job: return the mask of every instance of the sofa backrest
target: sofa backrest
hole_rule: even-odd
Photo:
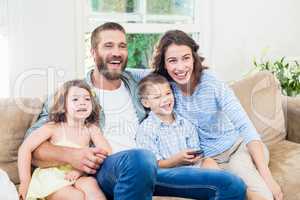
[[[257,130],[261,134],[262,140],[268,145],[276,144],[280,141],[285,139],[286,135],[284,117],[281,102],[281,93],[280,86],[278,82],[270,72],[260,72],[256,74],[236,82],[231,85],[235,93]],[[20,98],[16,99],[0,99],[0,168],[6,171],[11,179],[15,184],[19,183],[17,164],[17,157],[18,149],[24,138],[25,133],[32,123],[36,121],[37,117],[40,112],[42,107],[42,103],[39,99],[25,98]]]
[[[19,183],[18,173],[17,166],[17,159],[18,149],[24,138],[25,132],[30,126],[33,121],[35,121],[42,107],[42,103],[39,99],[23,98],[18,98],[14,99],[10,98],[11,99],[0,99],[0,155],[0,168],[7,172],[10,178],[15,184]]]
[[[285,139],[286,135],[285,123],[284,119],[284,115],[282,107],[281,94],[281,90],[280,85],[278,81],[271,72],[263,71],[250,76],[243,79],[235,82],[231,85],[236,95],[239,99],[243,107],[259,133],[260,133],[262,140],[268,145],[272,145],[277,143]]]

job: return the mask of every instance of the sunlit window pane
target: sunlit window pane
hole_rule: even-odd
[[[127,66],[133,68],[148,68],[150,63],[153,52],[154,47],[158,40],[159,40],[160,34],[127,34],[128,50],[128,62]]]
[[[126,13],[131,13],[136,11],[137,7],[138,0],[90,0],[91,6],[93,11],[96,12],[109,12]]]
[[[162,0],[164,1],[158,0],[147,0],[147,14],[154,14],[173,15],[181,15],[192,16],[193,14],[193,4],[194,0]]]

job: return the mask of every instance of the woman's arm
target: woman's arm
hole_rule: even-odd
[[[248,150],[250,154],[259,173],[262,177],[269,188],[272,192],[273,196],[274,196],[275,200],[281,200],[283,199],[283,195],[280,187],[276,181],[274,179],[269,168],[265,157],[263,143],[260,141],[254,141],[256,140],[249,142],[247,145]]]
[[[263,174],[266,176],[271,176],[270,171],[267,164],[267,161],[264,155],[264,150],[263,145],[261,141],[254,141],[256,140],[249,142],[247,145],[248,150],[257,168],[261,175]]]
[[[152,72],[153,70],[149,68],[145,69],[131,68],[127,68],[126,71],[130,72],[133,77],[137,82],[139,81],[146,76]]]
[[[232,89],[228,87],[229,86],[225,83],[215,78],[214,83],[215,94],[216,96],[217,102],[221,112],[227,117],[234,126],[235,128],[240,134],[243,138],[246,144],[254,140],[261,140],[260,137],[255,128],[244,109],[240,103],[239,99],[236,97]]]
[[[259,135],[256,130],[242,106],[232,90],[223,82],[216,79],[214,82],[215,86],[215,92],[218,104],[222,111],[229,119],[233,123],[235,128],[240,134],[244,139],[244,141],[247,145],[248,150],[258,171],[272,192],[274,196],[275,200],[282,200],[282,193],[280,188],[276,181],[274,180],[270,171],[268,167],[266,159],[264,155],[263,143],[262,142]]]

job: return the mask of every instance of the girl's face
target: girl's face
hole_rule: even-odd
[[[89,117],[92,111],[92,103],[91,98],[89,92],[85,89],[74,86],[70,88],[67,97],[66,107],[67,113],[67,117],[68,121],[71,117],[74,120],[78,121],[79,120],[84,120],[88,117]]]
[[[194,59],[193,57],[191,48],[185,45],[181,45],[171,44],[167,49],[165,53],[165,58],[164,62],[165,64],[165,68],[170,76],[178,85],[183,86],[187,86],[187,85],[190,81],[192,74],[194,66]]]

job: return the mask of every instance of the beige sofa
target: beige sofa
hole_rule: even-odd
[[[257,74],[235,82],[232,86],[236,94],[258,131],[261,135],[263,140],[268,146],[270,150],[270,168],[275,178],[281,186],[283,191],[285,200],[300,200],[300,106],[300,99],[281,97],[279,83],[274,79],[273,75],[267,72],[262,72]],[[26,130],[36,118],[42,106],[40,101],[36,99],[20,98],[22,99],[0,99],[0,168],[5,170],[9,175],[12,181],[17,185],[19,182],[17,171],[17,150],[23,139]],[[174,200],[181,198],[161,197],[154,197],[155,200]]]

